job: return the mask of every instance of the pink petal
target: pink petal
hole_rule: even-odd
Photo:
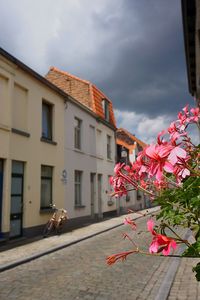
[[[162,180],[163,176],[163,172],[160,167],[159,167],[156,174],[156,179],[160,182]]]
[[[147,153],[145,154],[151,158],[156,159],[158,158],[158,156],[156,152],[156,146],[154,145],[149,145],[151,146],[147,147],[145,152]]]
[[[129,224],[129,223],[126,217],[123,222],[125,225]]]
[[[167,145],[165,146],[160,146],[159,149],[159,156],[163,158],[164,157],[168,156],[171,150],[171,146]]]
[[[170,244],[173,249],[176,249],[177,248],[177,244],[173,239]]]
[[[185,150],[179,147],[175,147],[173,151],[174,151],[177,156],[182,158],[186,158],[187,154]]]
[[[174,172],[174,168],[172,164],[168,162],[165,162],[165,163],[164,167],[163,167],[165,171],[169,173],[173,173]]]
[[[170,244],[168,244],[163,250],[162,252],[164,256],[166,256],[170,254]]]
[[[187,104],[183,109],[183,110],[186,114],[188,111],[189,104]]]
[[[149,248],[149,252],[152,253],[157,253],[158,251],[159,246],[157,242],[156,241],[152,241],[152,242]]]
[[[177,163],[178,159],[176,154],[174,150],[172,150],[168,158],[169,162],[173,165],[175,165]]]
[[[154,222],[152,219],[149,219],[147,222],[147,227],[148,231],[153,232]]]
[[[182,178],[186,178],[185,177],[190,175],[190,171],[189,170],[185,168],[182,173],[181,176],[182,174]]]

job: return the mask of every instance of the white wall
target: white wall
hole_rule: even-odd
[[[101,205],[102,209],[102,213],[108,211],[116,209],[115,203],[111,206],[107,206],[107,202],[110,198],[108,194],[109,190],[108,179],[108,175],[113,175],[113,171],[115,163],[115,142],[114,131],[105,125],[97,121],[96,118],[83,109],[72,102],[69,101],[65,112],[65,168],[67,172],[67,182],[65,185],[65,206],[68,211],[70,218],[82,217],[91,215],[91,195],[90,174],[95,172],[95,192],[94,199],[95,197],[94,210],[95,214],[99,215],[98,190],[98,183],[97,185],[98,174],[102,174],[102,187],[101,191],[102,197],[102,201]],[[75,207],[74,182],[74,171],[76,170],[82,171],[82,201],[83,207],[79,208]],[[80,151],[74,148],[74,118],[76,117],[82,120],[81,130],[82,144]],[[107,134],[111,136],[112,144],[112,160],[107,160]]]

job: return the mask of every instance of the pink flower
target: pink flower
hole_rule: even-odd
[[[132,219],[131,221],[130,217],[125,217],[124,221],[123,221],[125,225],[130,225],[133,230],[136,230],[136,224]]]
[[[190,171],[183,165],[176,165],[174,169],[174,174],[178,183],[181,183],[182,179],[185,178],[185,177],[190,175]]]
[[[158,181],[161,181],[163,177],[163,171],[166,167],[169,171],[170,167],[172,172],[173,167],[170,162],[167,161],[167,158],[173,148],[174,147],[168,144],[166,145],[150,145],[150,146],[146,148],[146,155],[150,158],[149,167],[149,175],[152,176],[150,177],[155,176]]]
[[[200,110],[198,106],[197,108],[193,108],[189,111],[194,115],[190,117],[190,121],[195,122],[195,123],[198,122],[198,121],[200,117]]]
[[[115,194],[116,197],[120,196],[125,195],[127,194],[126,183],[124,179],[120,177],[115,177],[111,176],[109,180],[111,185],[113,186]]]
[[[154,223],[152,219],[149,219],[147,223],[147,229],[152,233],[153,237],[153,239],[149,248],[149,252],[152,253],[158,253],[162,251],[163,255],[168,256],[170,253],[171,248],[176,249],[177,247],[176,241],[171,238],[161,234],[158,234],[154,229]]]

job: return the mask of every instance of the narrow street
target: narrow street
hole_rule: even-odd
[[[142,255],[130,255],[125,262],[118,262],[112,266],[108,266],[105,261],[106,256],[115,253],[130,249],[131,245],[129,241],[123,240],[122,233],[127,232],[131,233],[129,227],[124,225],[112,230],[66,248],[4,272],[0,274],[0,299],[14,299],[18,300],[37,299],[43,300],[50,299],[88,299],[104,300],[108,299],[145,300],[154,300],[163,278],[166,273],[170,258],[142,256]],[[149,234],[143,232],[133,238],[136,241],[140,240],[140,245],[147,248],[151,238]],[[146,231],[146,218],[142,218],[137,221],[139,231]]]

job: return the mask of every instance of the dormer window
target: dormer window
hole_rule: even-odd
[[[109,114],[109,104],[108,100],[104,99],[102,101],[102,105],[104,113],[105,120],[109,122],[110,117]]]

